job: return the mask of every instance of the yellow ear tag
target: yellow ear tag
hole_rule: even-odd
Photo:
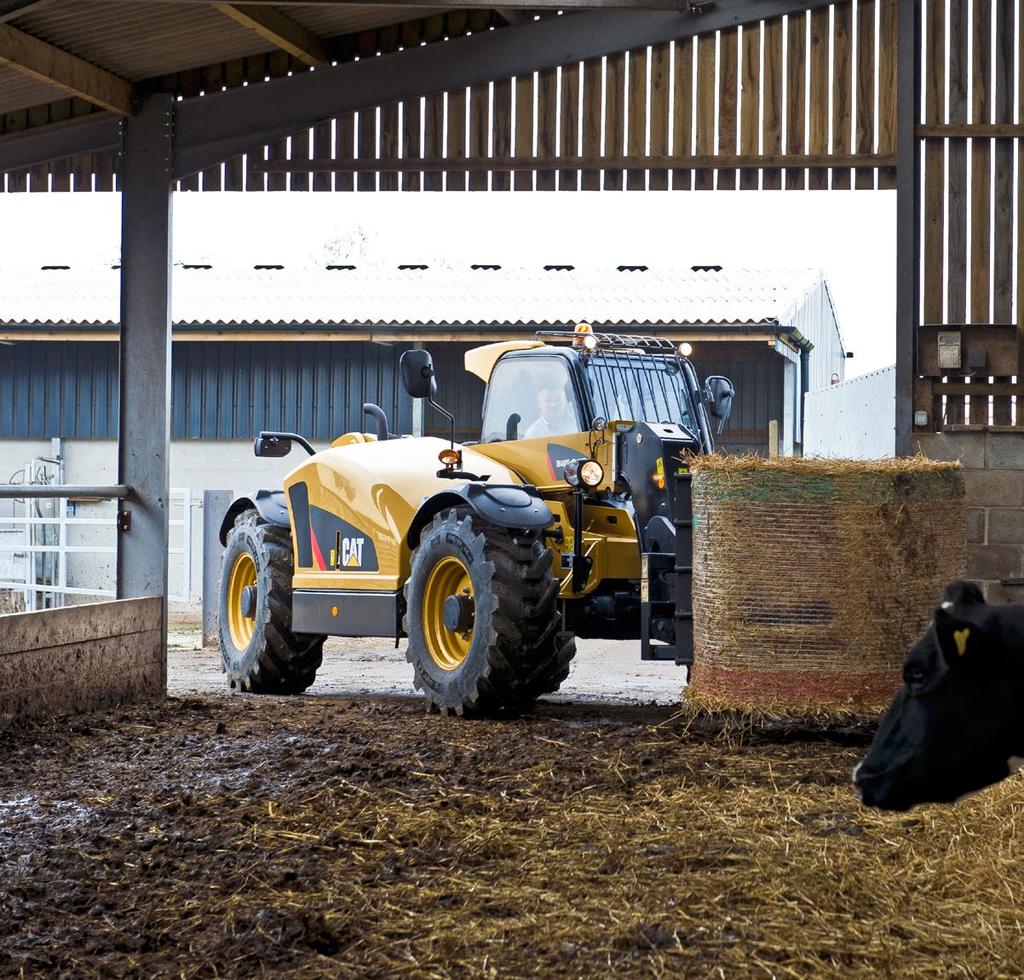
[[[960,657],[964,656],[966,652],[967,643],[970,633],[969,627],[961,630],[954,631],[953,636]]]

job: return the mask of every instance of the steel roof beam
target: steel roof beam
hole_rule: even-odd
[[[405,50],[186,101],[178,104],[174,161],[175,176],[182,177],[346,112],[409,99],[699,34],[771,17],[828,5],[832,0],[717,0],[712,6],[691,4],[685,12],[635,12],[610,10],[562,15]]]
[[[254,32],[278,48],[287,52],[310,67],[326,67],[330,62],[321,40],[303,26],[275,8],[250,4],[236,4],[216,2],[213,6],[220,12],[245,28]]]
[[[130,82],[53,45],[7,25],[0,24],[0,64],[113,112],[128,115],[131,111],[132,87]]]

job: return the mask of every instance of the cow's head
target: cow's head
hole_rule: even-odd
[[[888,810],[905,810],[917,804],[929,802],[948,803],[1007,777],[1012,769],[1011,757],[1024,754],[1020,741],[1020,673],[1024,650],[1016,650],[1020,639],[1014,623],[1007,636],[1007,621],[1000,611],[1016,608],[987,606],[977,588],[969,583],[955,582],[950,585],[928,631],[911,647],[903,668],[903,685],[881,722],[868,754],[854,772],[854,784],[864,804]]]

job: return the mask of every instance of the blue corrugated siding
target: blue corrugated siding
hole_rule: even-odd
[[[783,423],[783,359],[773,354],[760,360],[743,357],[732,359],[709,357],[701,351],[692,358],[700,380],[712,375],[725,375],[733,382],[736,393],[730,418],[721,436],[716,437],[716,445],[732,451],[763,451],[767,449],[769,420],[775,419]]]
[[[411,431],[411,402],[401,388],[398,363],[405,346],[344,342],[248,343],[192,342],[173,344],[171,428],[173,438],[213,439],[251,438],[261,427],[297,431],[316,440],[329,440],[350,429],[363,429],[362,402],[375,401],[385,409],[395,431]],[[54,437],[111,439],[117,437],[117,344],[102,342],[76,343],[28,342],[0,349],[0,438],[47,438]]]

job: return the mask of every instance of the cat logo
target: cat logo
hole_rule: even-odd
[[[358,568],[362,566],[363,549],[365,542],[365,538],[361,537],[347,537],[341,539],[341,566],[348,567]]]

